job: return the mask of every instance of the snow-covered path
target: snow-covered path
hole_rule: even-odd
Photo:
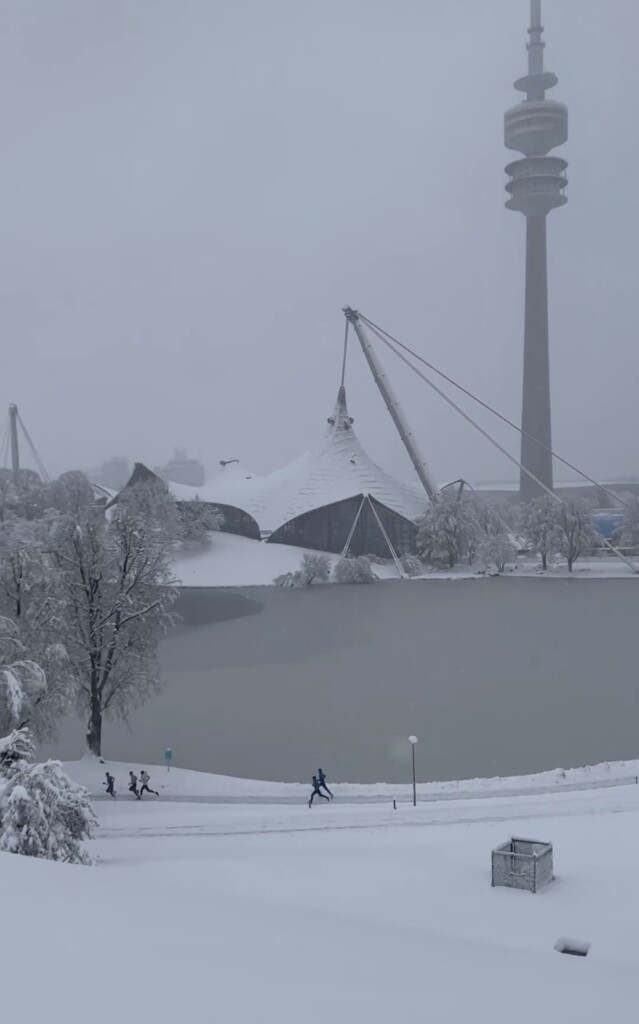
[[[99,810],[101,825],[98,835],[101,840],[124,838],[202,837],[358,829],[386,829],[443,826],[479,823],[518,822],[537,819],[545,820],[605,813],[639,812],[639,787],[626,785],[614,789],[593,789],[576,792],[511,796],[421,803],[415,808],[411,804],[399,803],[396,811],[390,805],[333,802],[329,805],[317,801],[311,810],[306,805],[288,806],[269,804],[218,804],[124,800],[101,803]]]

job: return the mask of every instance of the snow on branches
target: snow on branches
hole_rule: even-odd
[[[84,840],[90,839],[97,823],[88,792],[69,778],[56,760],[38,764],[30,764],[28,759],[32,754],[32,742],[28,730],[21,729],[0,740],[0,851],[76,864],[92,864],[92,857],[83,845]]]
[[[378,578],[373,571],[370,560],[364,556],[340,558],[334,568],[334,574],[335,580],[339,583],[354,583],[361,584],[374,582]]]
[[[0,617],[0,734],[18,726],[24,720],[28,720],[37,704],[41,701],[46,693],[47,682],[45,674],[40,665],[26,657],[26,651],[21,639],[17,625],[6,617]]]
[[[522,513],[522,529],[531,549],[538,553],[541,559],[543,570],[547,568],[550,557],[555,554],[561,554],[566,560],[570,573],[577,558],[589,552],[596,546],[597,537],[592,518],[592,508],[586,500],[579,498],[557,501],[549,496],[542,496],[525,506]]]
[[[92,753],[100,756],[103,716],[109,713],[125,719],[129,710],[139,705],[160,686],[157,652],[160,639],[172,621],[170,610],[176,596],[170,569],[171,546],[176,521],[175,504],[164,489],[144,484],[129,489],[114,507],[108,520],[98,510],[84,509],[76,517],[64,517],[55,535],[53,547],[59,586],[66,612],[60,635],[77,681],[80,705],[88,715],[87,742]]]
[[[330,574],[330,558],[324,554],[314,554],[304,553],[299,570],[280,575],[274,579],[274,585],[282,587],[309,587],[316,579],[320,582],[326,582]]]

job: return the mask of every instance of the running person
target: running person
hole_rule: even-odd
[[[326,784],[326,776],[321,767],[318,771],[317,777],[319,784],[320,788],[325,790],[329,795],[332,800],[333,796],[332,793]]]
[[[114,785],[115,779],[108,771],[105,773],[106,777],[106,783],[103,784],[106,785],[106,793],[116,799],[116,794],[114,789]]]
[[[142,784],[140,789],[139,798],[141,798],[143,791],[159,796],[159,793],[150,789],[148,784],[150,780],[150,777],[146,770],[142,770],[140,776],[140,780]]]
[[[140,795],[138,791],[138,778],[132,770],[129,773],[130,780],[130,784],[128,788],[130,792],[134,794],[139,801]]]
[[[313,790],[310,797],[308,804],[309,808],[312,806],[313,800],[316,795],[329,802],[329,797],[321,792],[321,786],[318,777],[314,775],[312,778],[312,782]]]

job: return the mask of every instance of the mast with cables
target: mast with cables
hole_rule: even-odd
[[[374,378],[417,474],[430,500],[438,494],[438,488],[432,477],[428,466],[420,451],[416,439],[405,418],[388,378],[379,362],[372,346],[362,327],[359,313],[346,305],[343,310],[347,323],[352,325]]]
[[[9,411],[11,462],[12,477],[14,485],[18,486],[20,481],[19,443],[18,442],[18,409],[17,405],[12,403],[9,407]]]
[[[422,483],[428,489],[418,469],[417,459],[423,467],[427,466],[418,451],[414,437],[407,427],[397,401],[392,392],[388,379],[380,367],[370,341],[364,330],[364,326],[370,331],[426,384],[469,423],[512,463],[520,469],[522,475],[528,479],[543,493],[561,505],[562,500],[543,479],[538,477],[521,461],[514,456],[410,360],[413,359],[423,365],[501,421],[517,431],[522,438],[528,437],[525,429],[521,428],[433,365],[360,312],[355,312],[348,306],[343,308],[346,317],[353,325],[375,379]],[[549,459],[555,458],[587,481],[626,508],[629,504],[624,498],[613,492],[551,449],[550,445],[536,441],[547,453]],[[602,538],[604,546],[611,551],[635,573],[639,571],[607,538]],[[440,492],[430,480],[433,493],[429,493],[429,497],[436,498]]]
[[[0,459],[2,463],[2,468],[6,468],[10,457],[11,478],[15,486],[19,486],[21,479],[20,447],[19,440],[21,433],[28,446],[42,479],[46,482],[50,481],[50,477],[41,459],[34,443],[20,415],[18,407],[14,402],[9,405],[9,415],[0,436]]]

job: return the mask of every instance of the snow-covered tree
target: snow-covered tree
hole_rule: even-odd
[[[338,560],[333,570],[335,578],[338,583],[372,583],[378,578],[373,571],[370,560],[364,556],[358,556],[356,557],[345,557]]]
[[[77,514],[83,509],[95,503],[93,490],[86,475],[80,471],[70,471],[63,474],[57,479],[48,484],[46,491],[48,506],[62,513]]]
[[[547,569],[548,561],[559,549],[559,528],[558,524],[560,508],[560,504],[547,494],[533,500],[522,509],[521,526],[524,537],[531,548],[540,556],[543,570]]]
[[[20,637],[16,623],[4,617],[0,617],[0,736],[14,729],[19,728],[22,722],[29,717],[34,708],[46,692],[46,677],[44,671],[36,662],[29,658]]]
[[[274,584],[281,587],[308,587],[316,580],[327,582],[330,575],[330,560],[328,556],[323,554],[314,554],[304,553],[299,570],[280,575],[273,580]]]
[[[197,497],[178,504],[178,510],[180,526],[180,540],[185,547],[195,548],[208,546],[211,542],[211,533],[219,531],[224,523],[224,515],[219,509]]]
[[[98,509],[84,508],[77,514],[64,517],[56,532],[53,549],[58,571],[59,586],[66,612],[60,631],[60,639],[68,654],[79,691],[81,708],[88,714],[87,743],[91,752],[101,755],[103,716],[111,714],[125,719],[128,711],[139,705],[160,686],[157,652],[160,638],[172,620],[170,610],[176,595],[171,583],[170,558],[178,518],[173,500],[165,489],[143,485],[124,490],[107,519]]]
[[[38,764],[29,764],[33,749],[29,731],[21,728],[0,741],[0,851],[78,864],[90,864],[93,860],[83,845],[84,840],[91,838],[93,829],[97,824],[88,792],[69,778],[64,772],[60,763],[55,761]]]
[[[577,498],[560,503],[558,507],[557,527],[558,545],[559,551],[566,559],[570,573],[574,563],[582,554],[589,552],[596,543],[596,533],[593,525],[590,505],[584,499]]]
[[[639,499],[633,495],[625,497],[626,505],[624,511],[624,518],[621,542],[626,546],[630,547],[635,551],[639,549]]]
[[[71,706],[74,694],[74,679],[67,653],[59,639],[65,612],[59,590],[57,575],[51,554],[52,537],[59,517],[49,515],[34,521],[9,517],[0,523],[0,614],[5,613],[15,624],[17,637],[22,646],[43,668],[47,678],[47,687],[29,707],[23,722],[28,725],[38,740],[54,738],[57,721]]]
[[[445,493],[433,499],[424,514],[417,522],[418,529],[417,542],[419,552],[433,564],[445,564],[452,569],[468,551],[477,535],[478,525],[474,507],[469,501]]]
[[[502,532],[500,533],[486,533],[479,543],[477,553],[478,562],[486,569],[495,568],[499,573],[503,573],[506,563],[513,561],[518,553],[509,533]]]

